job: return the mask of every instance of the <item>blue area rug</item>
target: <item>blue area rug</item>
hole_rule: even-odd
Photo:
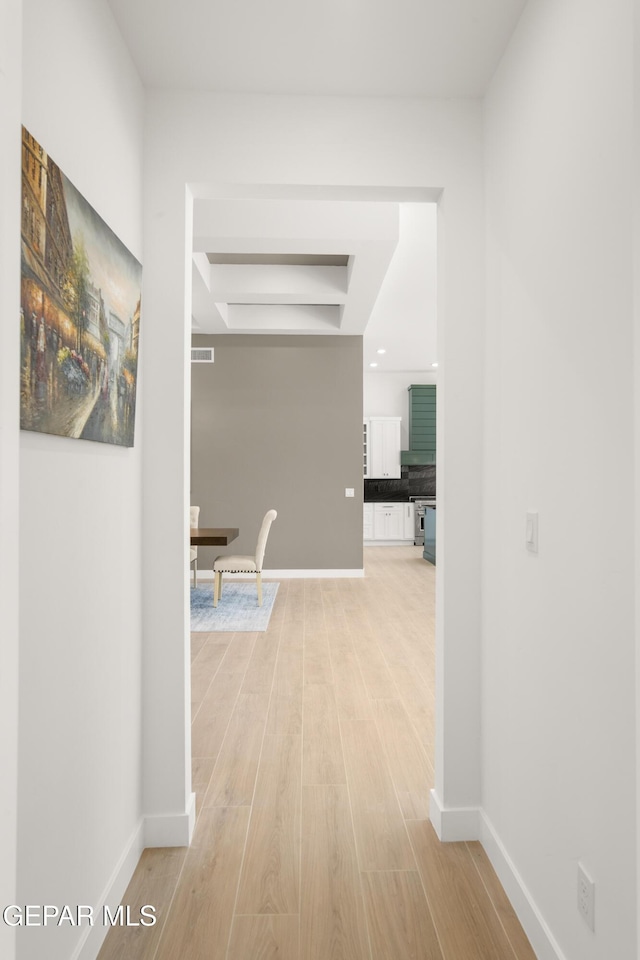
[[[224,581],[222,595],[219,599],[217,608],[213,608],[213,582],[191,589],[191,632],[254,632],[267,630],[279,584],[275,582],[263,583],[263,605],[258,607],[255,581]]]

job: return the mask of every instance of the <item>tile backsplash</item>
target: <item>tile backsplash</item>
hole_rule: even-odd
[[[417,496],[436,497],[436,465],[402,465],[401,470],[401,479],[370,479],[364,480],[364,502],[375,501],[381,502],[404,501]]]

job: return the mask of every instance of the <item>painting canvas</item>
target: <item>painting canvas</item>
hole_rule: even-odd
[[[22,144],[21,309],[21,427],[27,430],[133,447],[134,437],[142,267],[39,144],[23,127]]]

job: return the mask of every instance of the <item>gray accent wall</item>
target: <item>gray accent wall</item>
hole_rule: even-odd
[[[262,517],[270,507],[279,511],[268,540],[264,568],[269,569],[361,569],[363,565],[362,507],[363,495],[362,440],[363,396],[362,337],[332,336],[226,335],[193,337],[193,346],[214,346],[215,363],[192,363],[191,503],[201,506],[200,526],[239,526],[241,536],[226,548],[199,548],[199,569],[211,569],[215,555],[235,553],[253,554]],[[345,498],[346,487],[354,488],[355,498]]]

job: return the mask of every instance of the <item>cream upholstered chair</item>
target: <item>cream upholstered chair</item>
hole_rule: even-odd
[[[197,565],[198,547],[194,546],[190,546],[190,565],[193,565],[194,588],[197,586]],[[190,506],[190,528],[198,528],[200,508],[199,506]]]
[[[263,562],[270,526],[277,516],[277,510],[271,509],[266,513],[258,536],[255,557],[245,556],[220,556],[214,560],[214,595],[213,606],[217,607],[219,597],[222,595],[222,583],[223,573],[255,573],[257,590],[258,606],[262,606],[262,585],[261,578]]]

